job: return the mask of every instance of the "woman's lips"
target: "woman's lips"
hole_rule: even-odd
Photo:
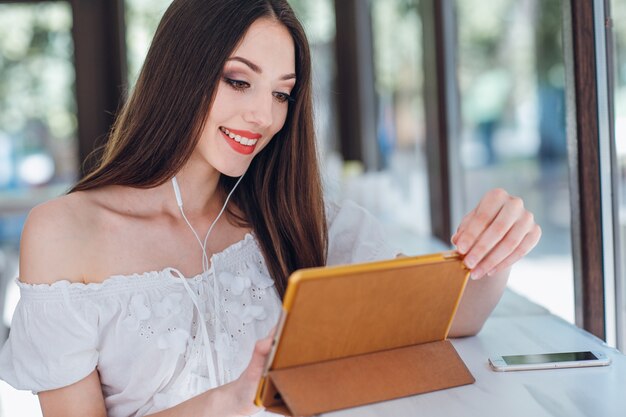
[[[236,130],[231,130],[220,126],[220,131],[225,139],[228,143],[236,152],[247,155],[253,152],[259,139],[261,138],[261,134],[256,134],[252,132]]]

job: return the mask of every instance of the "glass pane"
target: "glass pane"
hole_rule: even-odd
[[[397,0],[373,0],[371,6],[372,30],[377,103],[377,141],[376,146],[381,157],[383,169],[379,172],[369,172],[357,179],[353,179],[347,197],[357,200],[384,222],[401,248],[410,253],[430,251],[430,243],[426,238],[420,243],[415,235],[428,237],[430,233],[430,221],[428,201],[427,170],[425,159],[425,118],[423,104],[422,24],[417,1]]]
[[[135,83],[142,65],[159,22],[163,14],[167,8],[172,2],[172,0],[125,0],[126,41],[128,72],[128,81],[131,88]]]
[[[11,204],[11,209],[16,209],[15,195],[21,197],[27,192],[56,184],[66,184],[76,180],[77,173],[76,106],[74,92],[73,42],[71,33],[72,23],[72,13],[68,2],[49,2],[45,3],[0,5],[0,192],[3,196],[2,201]],[[0,226],[0,242],[7,239]],[[0,212],[4,212],[6,207],[1,205]]]
[[[618,173],[616,177],[617,181],[618,215],[617,221],[619,233],[617,237],[623,253],[626,248],[626,129],[626,0],[611,0],[610,4],[613,21],[613,56],[614,90],[613,94],[615,118],[614,132],[617,167]],[[616,313],[622,317],[626,317],[626,257],[618,255],[618,262],[621,262],[621,276],[617,277],[619,284],[617,288],[622,290],[622,305],[616,306],[622,310]],[[617,329],[622,341],[626,340],[626,322],[621,322],[622,328]],[[625,346],[617,346],[623,351]]]
[[[457,0],[458,13],[459,73],[462,113],[461,155],[464,169],[466,211],[472,208],[489,188],[502,187],[514,195],[521,196],[543,230],[542,240],[529,256],[516,265],[510,278],[510,287],[543,305],[570,322],[574,322],[573,267],[571,254],[570,217],[565,122],[565,97],[562,34],[562,2],[558,0],[495,0],[487,2]]]
[[[330,178],[338,178],[334,175],[337,165],[337,157],[334,151],[337,147],[337,126],[335,100],[333,93],[333,86],[335,75],[335,51],[334,47],[335,33],[335,17],[333,0],[321,0],[313,2],[306,0],[291,0],[289,2],[305,30],[310,44],[312,64],[313,89],[315,122],[315,126],[319,149],[323,165],[322,172],[328,192],[332,194],[333,184]]]

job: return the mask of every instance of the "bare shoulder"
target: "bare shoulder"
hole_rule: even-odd
[[[32,209],[27,218],[23,229],[20,245],[20,279],[24,282],[35,284],[49,284],[62,279],[74,282],[83,282],[83,263],[98,224],[97,206],[88,192],[79,192],[62,196],[39,205]]]

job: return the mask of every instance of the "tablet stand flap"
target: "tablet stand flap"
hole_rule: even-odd
[[[291,415],[306,416],[397,398],[473,383],[474,379],[452,345],[448,340],[439,341],[321,362],[317,363],[270,371],[269,377],[276,394],[274,398],[283,400]],[[271,411],[284,412],[284,407],[267,407]]]

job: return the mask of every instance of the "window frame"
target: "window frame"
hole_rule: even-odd
[[[566,30],[566,53],[570,53],[568,67],[569,80],[575,89],[568,94],[568,140],[571,152],[570,160],[573,242],[577,324],[614,346],[624,349],[624,335],[618,324],[623,321],[617,311],[623,311],[624,306],[618,290],[619,280],[619,245],[617,230],[616,167],[612,82],[610,27],[611,23],[607,0],[584,2],[573,0],[565,3],[564,21]]]
[[[377,170],[381,165],[381,156],[378,150],[376,136],[376,98],[373,54],[372,20],[370,13],[369,0],[334,0],[335,20],[342,23],[336,25],[335,44],[336,71],[335,96],[338,111],[339,149],[345,160],[362,162],[366,170]]]
[[[426,118],[426,149],[427,153],[431,224],[432,234],[440,240],[447,243],[452,235],[454,226],[459,224],[463,215],[463,186],[461,181],[460,144],[460,101],[457,74],[456,38],[457,38],[456,12],[453,0],[421,0],[420,4],[423,24],[424,76],[425,91],[424,103]]]

